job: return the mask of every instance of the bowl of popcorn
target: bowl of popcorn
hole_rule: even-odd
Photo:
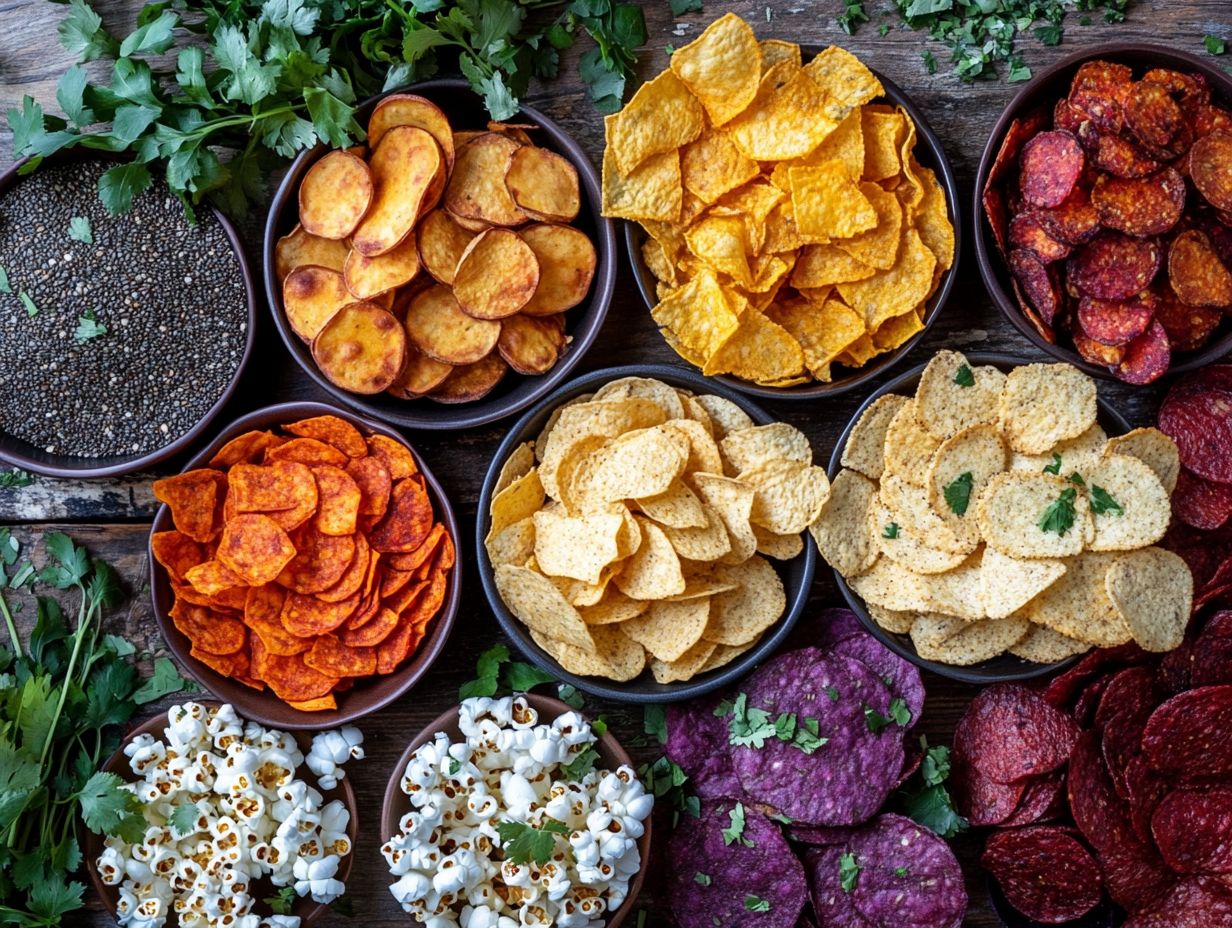
[[[590,721],[561,701],[533,693],[511,697],[467,699],[431,723],[410,743],[386,789],[382,817],[383,853],[393,878],[389,891],[414,920],[439,927],[502,928],[507,925],[570,928],[617,928],[631,911],[643,883],[650,848],[653,796],[645,792],[628,755],[600,720]]]
[[[122,779],[133,798],[115,835],[107,837],[84,832],[80,835],[94,888],[122,928],[157,928],[169,922],[185,928],[306,928],[345,893],[357,833],[356,800],[343,764],[363,757],[362,734],[353,725],[316,734],[285,732],[242,719],[230,704],[186,702],[136,728],[101,769]]]

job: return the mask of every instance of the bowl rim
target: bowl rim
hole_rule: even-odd
[[[300,356],[305,346],[285,321],[280,282],[275,277],[275,251],[288,208],[296,204],[299,184],[306,167],[332,149],[323,142],[300,152],[288,168],[271,200],[263,229],[263,283],[270,315],[286,350],[297,367],[336,401],[356,413],[405,429],[460,430],[487,425],[513,415],[540,400],[563,381],[588,352],[604,324],[615,290],[618,263],[615,224],[601,213],[601,186],[596,168],[578,141],[555,121],[533,106],[522,103],[511,120],[533,122],[545,133],[544,147],[565,157],[577,171],[584,202],[594,216],[597,263],[588,298],[566,312],[580,311],[574,321],[569,348],[550,371],[534,377],[511,372],[534,387],[512,402],[506,398],[482,399],[473,403],[439,404],[429,401],[401,401],[406,410],[379,408],[374,401],[384,394],[370,396],[350,393],[329,381],[316,366]],[[356,107],[357,116],[368,113],[383,99],[396,94],[421,94],[432,100],[436,94],[462,92],[482,106],[466,80],[459,78],[437,78],[386,91],[365,100]]]
[[[565,670],[531,638],[525,626],[510,613],[495,586],[492,567],[484,541],[491,520],[489,510],[494,488],[503,464],[517,446],[531,439],[532,422],[587,389],[624,377],[653,378],[700,393],[712,393],[736,404],[759,426],[779,421],[747,396],[724,384],[717,384],[693,370],[666,364],[634,364],[599,369],[576,377],[527,410],[509,430],[494,453],[483,481],[477,505],[475,525],[476,561],[481,584],[491,610],[505,634],[525,657],[544,671],[586,693],[619,702],[638,704],[677,702],[712,692],[751,672],[786,639],[806,609],[819,555],[814,544],[805,536],[802,552],[789,561],[775,562],[790,570],[798,562],[802,573],[798,587],[793,591],[785,584],[787,600],[783,614],[752,647],[728,664],[687,681],[664,684],[644,680],[646,671],[626,683],[575,674]]]
[[[458,725],[460,703],[451,707],[425,726],[409,743],[398,759],[387,781],[382,803],[380,840],[382,844],[398,832],[398,821],[410,808],[408,797],[400,788],[401,779],[413,753],[441,731],[460,737]],[[638,904],[638,898],[645,880],[652,851],[653,814],[645,818],[643,835],[638,840],[641,863],[638,871],[630,882],[628,892],[620,907],[604,923],[604,928],[618,928]],[[609,729],[597,738],[596,749],[604,765],[613,769],[622,766],[637,769],[630,755]],[[541,716],[551,712],[556,716],[570,712],[579,712],[589,723],[592,718],[583,710],[576,710],[559,699],[535,692],[522,692],[514,695],[523,697]]]
[[[339,871],[336,877],[345,884],[350,876],[358,843],[358,802],[350,777],[341,778],[332,790],[322,790],[315,775],[306,771],[327,802],[333,799],[341,800],[349,811],[347,831],[352,850],[339,862]],[[104,843],[104,837],[87,829],[79,819],[76,824],[77,836],[95,893],[114,918],[116,887],[104,884],[95,863]],[[123,749],[136,738],[144,734],[151,734],[160,739],[167,720],[168,709],[157,714],[127,731],[116,749],[99,769],[116,775],[126,782],[135,782]],[[330,904],[315,902],[309,896],[297,897],[293,905],[293,913],[301,918],[301,928],[306,928],[318,921]],[[307,756],[313,737],[308,731],[288,731],[294,737],[301,752]],[[226,704],[216,699],[188,700],[210,708]],[[237,709],[237,715],[246,720]]]
[[[969,217],[977,264],[985,289],[1002,316],[1037,349],[1096,378],[1116,383],[1128,383],[1116,377],[1109,368],[1089,362],[1068,345],[1047,342],[1029,322],[1002,282],[1008,275],[1005,263],[992,243],[982,203],[983,193],[992,166],[1010,123],[1028,110],[1027,104],[1039,90],[1086,62],[1098,59],[1118,61],[1124,58],[1155,58],[1157,66],[1173,68],[1181,66],[1203,74],[1212,85],[1212,90],[1222,94],[1227,104],[1232,108],[1232,77],[1189,52],[1163,45],[1146,42],[1108,42],[1074,52],[1037,73],[1013,95],[995,122],[981,154],[974,178]],[[1185,353],[1179,361],[1175,357],[1161,380],[1193,371],[1223,357],[1232,349],[1232,328],[1199,350]],[[1151,384],[1127,386],[1147,387]]]
[[[169,619],[160,605],[160,597],[171,597],[166,569],[154,557],[152,538],[156,533],[173,528],[169,507],[162,503],[154,515],[147,542],[150,600],[160,634],[179,664],[206,690],[220,700],[229,702],[245,717],[265,725],[293,731],[319,730],[353,722],[372,714],[405,696],[430,670],[446,646],[454,625],[462,597],[463,557],[459,547],[459,528],[451,503],[419,451],[391,427],[323,403],[302,401],[276,404],[257,409],[233,421],[183,467],[184,471],[206,466],[209,459],[229,440],[253,428],[267,428],[318,415],[333,415],[371,432],[394,439],[410,450],[425,481],[437,518],[454,540],[456,556],[450,575],[445,601],[416,652],[393,674],[356,681],[356,687],[341,694],[337,710],[318,712],[295,710],[268,690],[258,691],[222,676],[190,655],[191,644]],[[347,702],[364,693],[365,684],[374,679],[398,681],[387,694],[347,707]],[[295,716],[279,716],[266,709],[271,706]]]
[[[78,466],[71,464],[73,457],[57,455],[58,463],[49,463],[27,452],[4,446],[6,442],[19,440],[0,430],[0,461],[43,476],[86,479],[120,476],[135,473],[181,453],[195,444],[234,395],[249,363],[254,346],[257,320],[257,291],[255,278],[240,233],[227,216],[211,204],[203,204],[197,208],[207,208],[222,227],[232,252],[236,257],[245,292],[246,316],[243,346],[237,366],[225,388],[208,410],[183,434],[159,448],[137,455],[79,459],[90,462],[109,461]],[[55,167],[86,161],[122,163],[124,159],[103,153],[69,150],[57,153],[41,162],[40,167]],[[33,158],[25,157],[0,174],[0,197],[22,179],[21,171]]]
[[[844,577],[832,566],[834,579],[843,598],[868,632],[894,653],[921,668],[959,682],[983,685],[1030,680],[1062,670],[1077,662],[1086,652],[1071,656],[1059,662],[1040,664],[1019,659],[1023,666],[1021,670],[1008,670],[1004,672],[979,671],[991,661],[1002,659],[1003,655],[969,666],[950,665],[920,657],[905,637],[887,632],[873,619],[864,602],[851,588]],[[894,393],[917,382],[929,362],[925,362],[901,373],[875,390],[855,411],[837,440],[828,463],[827,472],[832,482],[843,468],[841,458],[852,430],[869,406],[884,395]],[[1000,352],[963,352],[964,357],[972,363],[992,365],[1004,370],[1037,363],[1049,363]],[[1123,414],[1097,393],[1097,421],[1114,425],[1121,435],[1133,429]]]
[[[847,376],[828,383],[812,382],[791,387],[766,387],[728,375],[716,375],[708,378],[752,397],[786,401],[802,401],[839,395],[856,389],[893,368],[927,335],[943,311],[957,279],[963,248],[963,211],[959,185],[942,142],[928,123],[923,113],[897,84],[882,72],[870,66],[870,70],[882,84],[884,92],[880,98],[903,107],[917,128],[917,147],[923,144],[935,163],[934,170],[945,194],[954,235],[954,256],[951,266],[944,273],[937,289],[927,301],[923,328],[897,348],[876,357]],[[639,224],[630,220],[622,220],[624,245],[635,285],[648,312],[657,304],[653,278],[641,255],[641,246],[647,235]],[[802,51],[816,53],[826,46],[813,43],[799,43]]]

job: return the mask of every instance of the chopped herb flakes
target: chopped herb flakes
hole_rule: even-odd
[[[78,320],[78,324],[73,335],[78,344],[83,344],[92,339],[108,333],[108,327],[96,321],[94,310],[87,310]]]
[[[971,387],[975,385],[975,381],[972,369],[966,363],[959,367],[954,376],[953,382],[962,387]]]
[[[70,239],[87,244],[93,244],[94,240],[90,223],[86,217],[76,216],[71,219],[69,226],[68,233]]]
[[[899,534],[899,525],[895,522],[891,522],[883,528],[882,537],[888,539],[896,539]]]
[[[1207,53],[1213,56],[1220,56],[1226,53],[1227,45],[1226,40],[1211,34],[1204,35],[1203,43]]]
[[[694,873],[694,882],[702,886],[710,886],[712,883],[712,879],[710,875],[703,873],[699,871]]]
[[[768,900],[752,894],[747,894],[744,899],[744,906],[747,911],[761,913],[770,911],[771,906]]]
[[[747,848],[755,846],[753,841],[743,836],[745,825],[745,811],[742,803],[737,802],[729,813],[730,826],[722,830],[722,835],[725,845],[730,845],[738,841]]]
[[[1093,484],[1090,488],[1090,503],[1091,511],[1096,515],[1102,515],[1110,512],[1119,515],[1123,514],[1123,508],[1104,488]]]
[[[1052,457],[1052,463],[1048,464],[1043,467],[1043,472],[1055,475],[1059,475],[1062,464],[1062,458],[1060,454],[1053,452]]]
[[[810,717],[799,718],[795,713],[783,713],[772,719],[767,711],[747,705],[747,694],[740,692],[731,708],[732,718],[729,722],[729,742],[734,745],[761,749],[772,738],[791,745],[806,754],[811,754],[826,743],[827,739],[819,737],[819,721]]]
[[[969,471],[962,474],[948,485],[943,488],[944,497],[948,507],[955,514],[961,516],[965,514],[968,508],[973,484],[973,473]]]
[[[19,292],[19,299],[25,308],[30,317],[34,317],[38,315],[39,309],[30,295],[25,290]]]
[[[856,885],[861,868],[856,861],[854,853],[846,852],[840,856],[839,866],[840,884],[842,890],[846,893],[852,892]]]

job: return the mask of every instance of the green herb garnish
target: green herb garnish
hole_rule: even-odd
[[[747,694],[740,692],[732,706],[732,717],[729,723],[729,742],[734,745],[762,749],[771,738],[791,745],[806,754],[811,754],[829,741],[819,736],[819,721],[815,718],[807,717],[800,719],[795,713],[784,713],[772,718],[768,711],[747,705]]]
[[[280,888],[275,896],[267,897],[263,900],[273,914],[286,916],[291,914],[295,902],[298,898],[293,885],[287,885]]]
[[[918,787],[909,787],[900,794],[902,807],[905,814],[918,824],[929,829],[943,838],[949,838],[968,828],[968,823],[955,809],[952,798],[944,784],[950,773],[949,749],[944,746],[929,747],[927,739],[921,735],[920,744],[924,754],[918,776],[921,783]]]
[[[1051,532],[1063,537],[1073,525],[1076,517],[1074,502],[1077,491],[1071,487],[1062,490],[1058,498],[1047,506],[1037,521],[1037,525],[1044,533]]]
[[[0,266],[0,293],[9,294],[13,293],[11,284],[8,277],[7,270],[2,266]]]
[[[849,35],[853,34],[858,26],[869,21],[869,17],[864,9],[863,0],[845,0],[845,11],[835,19],[837,23],[843,31]]]
[[[973,372],[969,365],[963,363],[957,370],[953,378],[953,382],[962,387],[972,387],[976,384]]]
[[[33,318],[38,315],[39,309],[33,299],[25,290],[21,290],[18,295],[20,301],[26,310],[29,317]]]
[[[1051,463],[1043,467],[1043,472],[1055,475],[1059,475],[1062,464],[1062,458],[1060,454],[1053,452]]]
[[[595,764],[599,759],[599,754],[592,745],[585,748],[571,761],[561,768],[564,775],[570,780],[580,780],[594,769]]]
[[[712,880],[711,876],[705,873],[699,871],[694,873],[694,882],[702,886],[709,886],[712,884]]]
[[[921,56],[923,63],[928,74],[935,74],[937,70],[937,62],[935,57],[931,51],[924,51]]]
[[[655,797],[656,801],[664,800],[673,808],[672,827],[676,826],[681,812],[696,818],[700,817],[700,801],[698,797],[687,793],[684,787],[688,777],[680,767],[665,756],[660,756],[652,762],[642,764],[639,768],[639,775],[647,791]]]
[[[1225,54],[1227,46],[1225,40],[1212,34],[1206,34],[1203,39],[1203,43],[1207,53],[1213,56],[1220,56]]]
[[[744,837],[745,819],[745,810],[742,803],[738,802],[729,812],[729,826],[721,831],[725,846],[729,846],[737,841],[747,847],[755,846],[752,840]]]
[[[955,514],[961,516],[967,511],[973,486],[973,473],[969,471],[962,474],[943,488],[944,498],[950,510]]]
[[[510,660],[508,648],[501,643],[483,652],[478,659],[476,667],[476,678],[464,684],[459,690],[459,699],[477,697],[493,697],[503,690],[509,693],[526,692],[541,684],[557,682],[555,677],[527,663]]]
[[[6,470],[0,471],[0,489],[22,488],[33,484],[34,480],[33,475],[26,471],[19,468],[13,468]]]
[[[877,733],[889,725],[892,719],[881,714],[872,707],[865,705],[863,710],[867,728],[870,732]]]
[[[169,824],[174,835],[178,838],[182,838],[196,831],[196,823],[200,814],[198,807],[194,804],[182,804],[175,807],[169,820]]]
[[[659,744],[664,744],[667,739],[665,708],[659,704],[646,704],[643,711],[643,732],[648,735],[653,736]]]
[[[691,12],[699,12],[703,10],[702,0],[669,0],[669,5],[673,16],[678,17]]]
[[[882,537],[888,539],[897,539],[899,535],[899,527],[896,522],[892,522],[883,527]]]
[[[845,851],[840,857],[839,865],[840,885],[842,890],[846,893],[853,891],[856,885],[861,868],[856,861],[854,853]]]
[[[88,218],[81,216],[75,216],[70,221],[68,232],[70,239],[87,244],[93,244],[94,241],[91,226]]]
[[[1096,515],[1101,515],[1111,512],[1119,515],[1123,514],[1123,508],[1108,492],[1105,488],[1092,484],[1089,490],[1091,511]]]
[[[894,872],[897,877],[902,878],[906,877],[908,873],[908,868],[905,866],[901,866],[895,868]]]
[[[907,727],[912,722],[912,713],[902,698],[898,697],[893,697],[889,706],[889,713],[894,722],[901,727]]]
[[[829,699],[833,702],[837,702],[839,699],[839,692],[835,686],[825,686],[825,691]]]
[[[506,859],[518,863],[535,863],[542,866],[552,859],[558,836],[567,836],[570,832],[568,826],[562,822],[551,818],[544,818],[542,823],[537,827],[524,822],[504,821],[497,824],[498,836]]]
[[[771,906],[769,901],[754,894],[747,894],[744,898],[744,906],[746,910],[751,912],[762,913],[770,911]]]
[[[108,332],[108,327],[96,321],[94,310],[88,310],[78,318],[78,324],[74,332],[75,340],[79,345],[97,337],[104,335]]]

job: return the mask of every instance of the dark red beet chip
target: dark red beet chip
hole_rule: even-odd
[[[1112,900],[1131,914],[1160,903],[1175,886],[1177,877],[1165,864],[1154,849],[1143,843],[1126,844],[1115,850],[1099,853],[1106,888]]]
[[[1072,246],[1083,244],[1096,235],[1100,228],[1099,217],[1091,203],[1089,193],[1080,187],[1065,201],[1055,208],[1035,211],[1044,229],[1056,240]]]
[[[1093,721],[1094,727],[1102,729],[1117,715],[1127,715],[1139,719],[1144,723],[1159,700],[1154,684],[1154,673],[1149,667],[1138,665],[1121,670],[1112,675],[1100,699]]]
[[[1132,143],[1118,136],[1085,130],[1083,139],[1093,152],[1093,161],[1096,168],[1118,178],[1141,178],[1154,173],[1164,166],[1162,162],[1152,157]]]
[[[1100,60],[1083,63],[1072,80],[1069,98],[1070,103],[1088,116],[1091,121],[1102,130],[1115,133],[1120,131],[1124,121],[1123,106],[1125,97],[1131,85],[1132,71],[1128,66]]]
[[[1066,99],[1061,99],[1055,104],[1053,112],[1053,128],[1068,131],[1078,136],[1083,123],[1088,119],[1085,113],[1076,108]]]
[[[983,775],[997,782],[1010,783],[1051,772],[1064,764],[1079,734],[1078,728],[1072,719],[1052,706],[1038,693],[1020,686],[1006,684],[987,687],[973,699],[955,731],[954,748]]]
[[[1163,253],[1157,240],[1135,238],[1111,231],[1103,231],[1073,254],[1067,263],[1069,281],[1085,294],[1107,300],[1124,300],[1148,287],[1162,265]]]
[[[1173,869],[1181,873],[1232,873],[1232,786],[1219,786],[1205,789],[1181,789],[1170,792],[1157,807],[1152,818],[1152,833],[1163,860]]]
[[[1156,299],[1150,291],[1144,291],[1126,300],[1120,301],[1107,301],[1085,296],[1080,299],[1077,314],[1078,322],[1086,336],[1108,346],[1119,346],[1126,345],[1147,330],[1155,313]]]
[[[1108,774],[1100,751],[1098,733],[1088,730],[1081,736],[1070,758],[1067,782],[1068,797],[1073,818],[1079,830],[1097,851],[1103,853],[1139,843],[1129,822],[1126,804],[1116,793]]]
[[[1232,385],[1223,386],[1225,378],[1208,370],[1200,376],[1188,377],[1173,388],[1165,399],[1158,414],[1158,427],[1176,442],[1182,464],[1194,474],[1219,483],[1232,483]]]
[[[1153,288],[1157,296],[1155,317],[1165,329],[1173,352],[1191,351],[1200,348],[1208,342],[1223,318],[1223,314],[1218,308],[1189,306],[1180,302],[1169,286]]]
[[[1043,264],[1061,260],[1070,254],[1070,246],[1054,238],[1044,227],[1039,211],[1030,210],[1020,213],[1014,217],[1009,226],[1009,242],[1012,247],[1025,249],[1032,252]]]
[[[1180,219],[1184,209],[1186,194],[1184,178],[1173,168],[1168,167],[1140,180],[1102,175],[1097,179],[1091,192],[1091,200],[1102,226],[1139,237],[1158,235],[1171,230]]]
[[[1044,698],[1054,707],[1064,710],[1070,709],[1086,687],[1093,682],[1108,675],[1114,669],[1145,661],[1148,656],[1136,644],[1131,643],[1113,648],[1091,650],[1074,665],[1051,680],[1043,692]]]
[[[1232,611],[1220,611],[1211,616],[1199,636],[1195,645],[1192,672],[1193,685],[1199,687],[1232,684]]]
[[[1172,510],[1175,517],[1186,524],[1198,529],[1209,530],[1217,529],[1232,519],[1232,485],[1205,480],[1182,468],[1172,499]]]
[[[983,827],[1000,824],[1010,817],[1017,808],[1026,789],[1026,781],[1007,784],[994,782],[977,771],[960,754],[952,755],[951,775],[948,784],[952,791],[956,807],[973,827]]]
[[[1034,253],[1021,248],[1010,251],[1008,261],[1011,272],[1022,289],[1028,303],[1040,316],[1046,324],[1051,325],[1056,317],[1061,305],[1061,293],[1058,279],[1054,271],[1043,263]]]
[[[1063,771],[1059,770],[1046,775],[1030,780],[1016,808],[1011,815],[1000,824],[1003,829],[1034,824],[1059,817],[1065,813],[1065,777]]]
[[[1126,352],[1116,370],[1116,374],[1119,379],[1130,384],[1141,385],[1152,383],[1166,373],[1171,363],[1171,350],[1166,332],[1160,322],[1152,321],[1148,329],[1126,346]]]
[[[1070,333],[1076,350],[1082,358],[1090,363],[1107,367],[1114,371],[1124,358],[1127,350],[1126,346],[1109,346],[1090,338],[1079,327]]]
[[[1143,752],[1153,768],[1179,785],[1213,782],[1227,782],[1232,776],[1232,684],[1198,688],[1181,693],[1166,701],[1153,712],[1143,732]]]
[[[1201,877],[1177,883],[1171,892],[1148,910],[1139,912],[1123,924],[1122,928],[1232,928],[1232,890],[1215,878]]]
[[[1196,138],[1201,138],[1219,129],[1232,129],[1232,113],[1220,107],[1208,104],[1196,104],[1185,108],[1188,120]]]
[[[1085,152],[1074,133],[1061,130],[1038,133],[1024,145],[1020,157],[1020,189],[1025,200],[1033,206],[1049,208],[1058,206],[1072,193],[1085,167]]]
[[[1133,84],[1125,98],[1124,111],[1126,124],[1130,131],[1144,143],[1156,146],[1167,146],[1180,130],[1184,120],[1182,111],[1170,94],[1168,88],[1158,83],[1143,80]]]
[[[1060,924],[1078,919],[1097,906],[1102,898],[1103,880],[1100,867],[1087,849],[1067,832],[1054,826],[1034,826],[1006,831],[999,831],[988,838],[980,864],[989,871],[1012,906],[1031,919],[1048,924]]]

